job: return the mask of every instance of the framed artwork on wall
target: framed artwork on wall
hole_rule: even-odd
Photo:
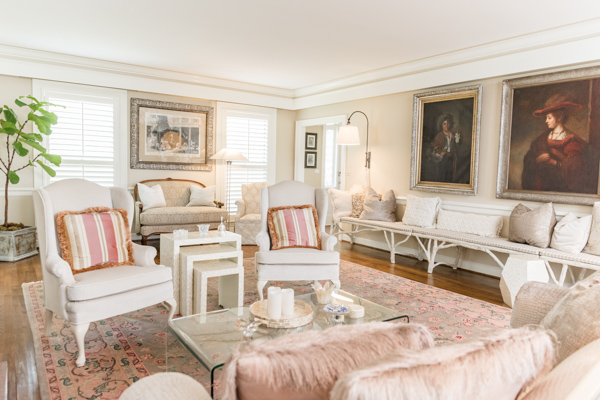
[[[311,152],[307,151],[306,153],[305,151],[305,168],[317,168],[317,152]]]
[[[317,148],[317,133],[308,133],[307,131],[306,136],[306,141],[305,148],[308,149],[316,150]]]
[[[503,94],[497,188],[496,194],[498,198],[590,205],[600,199],[598,180],[599,176],[600,142],[600,66],[508,80],[503,81]]]
[[[414,98],[413,129],[411,159],[411,189],[434,192],[468,195],[477,195],[477,185],[479,141],[480,124],[481,84],[462,88],[416,94]]]
[[[132,169],[184,170],[207,171],[212,170],[212,162],[210,158],[213,152],[213,127],[214,111],[213,107],[175,103],[145,99],[131,98],[131,150],[130,165]]]

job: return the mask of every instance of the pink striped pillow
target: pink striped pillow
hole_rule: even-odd
[[[299,206],[287,206],[271,208],[268,211],[268,224],[272,245],[272,250],[288,248],[310,248],[321,249],[321,237],[317,213],[315,207],[311,205],[303,205]]]
[[[60,212],[56,215],[56,226],[63,259],[69,263],[74,274],[99,269],[124,265],[134,265],[133,248],[127,214],[124,209],[110,209],[106,207],[96,207],[77,212],[66,211]]]

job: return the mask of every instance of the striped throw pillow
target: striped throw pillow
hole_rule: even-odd
[[[56,216],[57,231],[63,259],[69,263],[74,274],[110,267],[126,265],[134,265],[133,252],[133,245],[131,239],[131,234],[127,217],[127,212],[123,209],[110,209],[106,207],[97,207],[75,212],[67,211],[59,212]]]
[[[321,237],[318,218],[315,207],[311,205],[303,205],[299,206],[289,206],[270,208],[268,211],[268,224],[272,245],[272,250],[288,248],[310,248],[321,249]]]

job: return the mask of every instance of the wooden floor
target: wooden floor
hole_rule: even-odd
[[[35,363],[31,331],[28,321],[21,287],[22,283],[42,280],[41,267],[39,257],[35,256],[28,259],[13,263],[0,262],[0,284],[2,288],[0,307],[0,361],[8,361],[8,399],[36,400],[40,398]],[[399,276],[496,304],[503,304],[499,288],[499,279],[462,270],[456,270],[443,266],[438,266],[433,274],[427,274],[427,264],[423,261],[396,255],[396,264],[389,263],[389,253],[384,251],[345,242],[337,245],[341,259],[370,267]],[[244,258],[253,257],[257,250],[257,246],[243,246]],[[158,241],[148,241],[157,247]]]

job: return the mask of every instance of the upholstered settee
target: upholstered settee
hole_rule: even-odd
[[[215,229],[219,225],[221,218],[226,219],[227,211],[222,208],[223,203],[215,201],[214,207],[204,206],[185,207],[190,201],[190,186],[206,187],[201,183],[190,180],[168,178],[164,179],[147,180],[139,182],[148,186],[160,185],[167,207],[150,208],[145,211],[139,195],[137,183],[134,190],[135,210],[133,232],[142,235],[142,244],[146,244],[148,236],[163,233],[169,233],[177,229],[186,229],[190,231],[198,230],[197,224],[210,224],[210,229]]]
[[[258,182],[241,186],[242,194],[242,199],[236,200],[237,212],[235,218],[235,233],[242,235],[242,245],[256,245],[256,235],[261,231],[261,217],[260,200],[262,187],[268,186],[268,184],[263,182]]]

